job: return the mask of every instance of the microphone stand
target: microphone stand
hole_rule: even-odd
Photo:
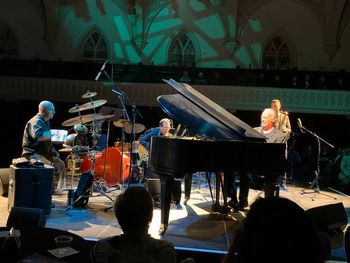
[[[315,199],[315,195],[317,194],[321,194],[328,197],[332,198],[336,200],[338,198],[328,195],[324,194],[320,192],[319,184],[320,164],[321,143],[321,141],[332,148],[336,148],[334,146],[319,136],[315,133],[303,126],[299,127],[300,128],[302,132],[306,132],[310,134],[317,139],[317,154],[316,167],[314,180],[310,183],[309,189],[313,189],[314,190],[310,192],[307,192],[304,188],[302,191],[301,195],[306,194],[314,193],[316,194],[312,197],[312,201],[316,200]]]
[[[124,122],[122,128],[122,132],[121,147],[122,151],[121,152],[120,164],[119,179],[119,183],[121,183],[121,190],[124,190],[123,171],[123,162],[125,139],[125,122]],[[123,112],[123,117],[124,121],[126,119],[129,123],[130,122],[130,118],[127,111],[125,106],[124,99],[125,98],[123,94],[119,94],[118,92],[118,97],[122,106]],[[130,172],[129,173],[130,175]]]
[[[136,107],[135,102],[130,100],[126,94],[126,93],[119,89],[112,89],[113,92],[124,98],[128,101],[131,106],[132,112],[132,116],[131,120],[128,115],[127,117],[128,121],[131,121],[131,136],[130,151],[131,149],[130,158],[129,173],[128,188],[130,185],[131,181],[131,177],[133,177],[135,173],[139,173],[138,172],[137,162],[135,161],[135,157],[133,152],[135,139],[136,139],[135,125],[136,121],[136,116],[137,114],[140,118],[144,118],[143,117]],[[126,115],[127,113],[125,109]],[[124,109],[124,104],[123,107]]]

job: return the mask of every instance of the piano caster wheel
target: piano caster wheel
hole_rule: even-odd
[[[159,230],[159,235],[164,236],[166,232],[167,228],[167,226],[161,225],[160,229]]]

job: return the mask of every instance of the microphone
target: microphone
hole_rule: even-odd
[[[100,70],[95,79],[95,81],[98,81],[101,75],[104,71],[106,65],[108,61],[107,59],[102,66]]]
[[[119,95],[120,96],[124,96],[124,92],[118,89],[119,90],[112,89],[112,93],[113,92]]]
[[[297,118],[297,124],[300,130],[303,131],[303,128],[302,123],[300,119],[301,118]]]

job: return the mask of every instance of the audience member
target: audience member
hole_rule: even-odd
[[[304,77],[304,78],[303,82],[301,86],[303,87],[301,88],[307,89],[312,88],[311,85],[310,75],[308,74],[307,73]]]
[[[179,80],[179,82],[180,82],[184,83],[189,84],[191,83],[191,79],[187,70],[186,70],[184,71],[183,71],[182,75]]]
[[[167,241],[153,238],[148,234],[149,226],[152,220],[153,214],[153,203],[152,198],[148,191],[143,187],[137,186],[127,188],[125,192],[120,194],[116,199],[114,205],[114,212],[123,232],[122,235],[106,238],[98,241],[94,247],[93,254],[93,261],[97,263],[117,262],[130,263],[145,262],[156,263],[160,262],[165,263],[171,262],[176,263],[176,253],[173,244]]]
[[[197,78],[195,80],[195,84],[198,85],[206,85],[207,83],[207,81],[206,80],[203,72],[199,72]]]
[[[329,88],[327,86],[325,77],[322,74],[318,79],[316,86],[317,89],[321,89],[326,90]]]
[[[253,203],[246,217],[242,222],[241,226],[236,232],[228,253],[222,263],[231,263],[270,262],[268,263],[281,262],[288,263],[303,262],[314,263],[323,262],[327,257],[317,233],[314,229],[312,223],[305,210],[289,199],[283,198],[272,197],[268,198],[260,198]]]
[[[292,75],[290,86],[290,88],[294,88],[295,89],[299,88],[298,79],[298,78],[295,74],[293,77]]]

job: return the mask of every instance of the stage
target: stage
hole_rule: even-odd
[[[191,198],[187,205],[183,205],[183,192],[181,202],[177,205],[173,204],[170,212],[169,225],[166,235],[162,237],[157,234],[160,226],[160,209],[155,206],[152,222],[150,226],[150,234],[156,238],[161,238],[170,241],[179,249],[186,249],[197,251],[209,251],[221,254],[226,252],[232,239],[232,233],[239,223],[245,216],[245,212],[232,212],[227,215],[211,212],[212,201],[210,195],[209,189],[204,181],[199,182],[197,177],[194,183],[191,194]],[[46,227],[60,229],[69,231],[89,240],[96,240],[114,235],[118,235],[122,232],[113,213],[112,202],[109,198],[113,199],[122,191],[115,188],[108,188],[108,192],[103,194],[96,192],[90,197],[87,206],[82,208],[67,209],[67,191],[63,195],[53,196],[53,202],[55,206],[47,217]],[[289,184],[287,192],[280,192],[280,196],[288,198],[294,201],[306,210],[316,207],[338,203],[342,203],[348,216],[350,215],[350,198],[342,193],[329,189],[323,189],[318,193],[308,190],[309,194],[302,194],[304,188],[295,184]],[[345,253],[342,239],[343,235],[334,231],[330,235],[332,251],[332,259],[336,260],[345,261]],[[1,211],[0,222],[0,226],[5,226],[8,215],[7,206],[7,198],[0,196],[0,207]],[[249,193],[249,203],[251,203],[260,196],[264,196],[262,192],[258,190],[251,189]],[[126,183],[123,188],[127,187]]]

